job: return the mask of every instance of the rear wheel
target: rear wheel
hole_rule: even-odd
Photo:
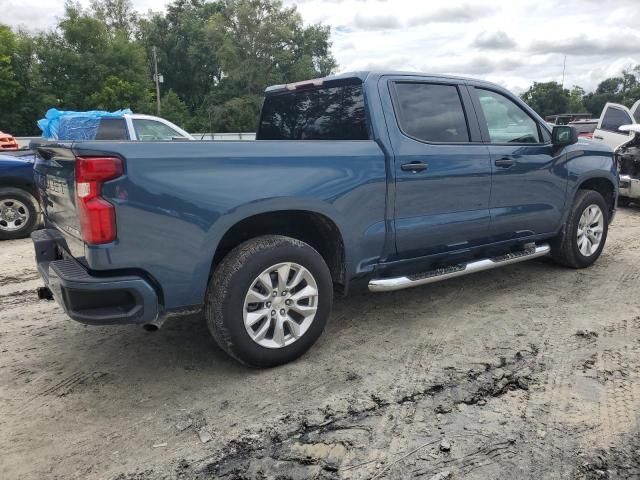
[[[28,236],[38,226],[38,209],[36,199],[28,192],[19,188],[3,187],[0,190],[0,240],[16,239]]]
[[[577,194],[572,208],[561,233],[552,244],[552,256],[559,263],[572,268],[584,268],[593,264],[599,257],[604,247],[607,238],[609,217],[606,202],[599,192],[588,190],[579,190]]]
[[[285,236],[261,236],[243,243],[230,252],[216,269],[209,284],[205,309],[208,326],[216,342],[230,355],[245,364],[255,367],[271,367],[294,360],[310,348],[321,335],[331,310],[333,290],[331,276],[328,268],[320,254],[306,243]]]

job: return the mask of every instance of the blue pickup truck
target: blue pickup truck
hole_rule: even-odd
[[[41,297],[53,296],[74,320],[89,324],[140,324],[155,330],[168,318],[202,311],[213,336],[222,349],[241,362],[254,367],[268,367],[291,361],[305,352],[319,337],[329,317],[334,295],[363,285],[373,292],[386,292],[425,284],[548,255],[569,268],[589,267],[601,254],[616,207],[619,181],[611,149],[579,138],[571,126],[558,126],[551,131],[545,122],[520,99],[497,85],[473,79],[408,73],[359,72],[267,88],[254,142],[46,142],[34,146],[39,154],[35,167],[47,228],[32,234],[39,271],[47,286],[40,290]]]

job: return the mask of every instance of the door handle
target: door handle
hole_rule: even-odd
[[[603,140],[603,137],[602,136],[594,135],[593,138],[599,140]]]
[[[514,165],[515,163],[516,162],[512,159],[507,157],[505,157],[495,161],[495,166],[503,168],[508,168]]]
[[[426,170],[428,168],[428,164],[418,161],[408,163],[404,164],[401,165],[401,170],[406,171],[417,172]]]

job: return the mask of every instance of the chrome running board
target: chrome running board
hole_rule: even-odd
[[[497,257],[488,258],[466,263],[438,269],[419,274],[407,276],[391,278],[374,279],[369,282],[368,287],[371,292],[381,292],[398,290],[438,282],[444,280],[517,263],[541,257],[547,255],[550,251],[550,247],[547,243],[529,249],[504,255]]]

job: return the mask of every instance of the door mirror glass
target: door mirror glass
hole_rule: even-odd
[[[553,145],[558,146],[564,146],[573,144],[577,142],[578,140],[577,130],[574,127],[566,125],[561,126],[554,126],[552,133],[552,141]]]

